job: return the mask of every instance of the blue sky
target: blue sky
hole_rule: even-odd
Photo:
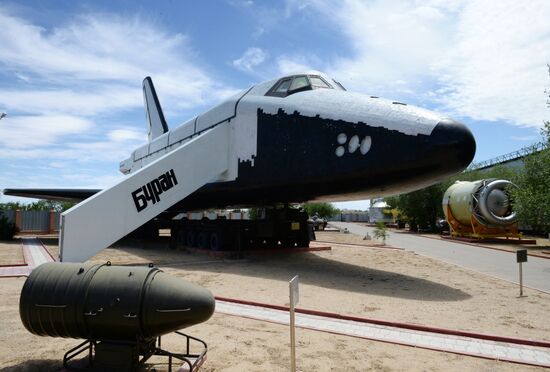
[[[140,82],[147,75],[152,76],[170,127],[175,126],[216,104],[225,97],[256,83],[305,68],[325,71],[344,84],[349,90],[382,96],[442,112],[467,124],[476,136],[478,148],[475,160],[480,161],[515,150],[538,141],[542,121],[550,119],[544,91],[550,87],[547,64],[550,60],[550,2],[543,0],[521,2],[504,0],[468,1],[293,1],[164,1],[148,2],[134,1],[36,1],[0,2],[0,111],[9,113],[0,123],[0,189],[6,187],[105,187],[121,179],[117,164],[147,139]],[[356,202],[339,206],[363,207],[367,204]],[[0,195],[0,202],[15,199]]]

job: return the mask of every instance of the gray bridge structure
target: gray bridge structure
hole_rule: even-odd
[[[523,159],[528,156],[535,153],[545,150],[549,145],[545,142],[541,142],[524,147],[516,151],[492,158],[481,162],[473,163],[467,168],[466,172],[470,171],[481,170],[488,170],[498,165],[502,165],[513,168],[518,167],[524,167]]]

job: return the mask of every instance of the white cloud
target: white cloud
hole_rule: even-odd
[[[186,49],[187,40],[182,34],[168,35],[156,28],[150,23],[138,17],[124,18],[107,14],[83,15],[71,22],[49,31],[20,18],[15,17],[0,9],[0,22],[4,31],[0,36],[0,60],[6,65],[19,67],[42,76],[47,75],[54,79],[66,79],[91,80],[104,79],[124,81],[140,79],[149,71],[161,71],[167,68],[171,70],[178,64],[184,63],[182,68],[189,67],[178,50]],[[200,72],[197,68],[192,68],[193,72]]]
[[[80,172],[76,172],[78,173],[63,174],[61,178],[75,185],[74,188],[84,188],[101,189],[106,188],[112,186],[121,181],[125,177],[121,174],[115,174],[111,175],[99,174],[96,172],[90,172],[86,173]]]
[[[320,1],[311,2],[315,8],[326,16],[328,20],[333,20],[340,31],[344,34],[354,51],[354,55],[350,57],[341,57],[326,64],[331,73],[351,89],[380,94],[406,92],[412,87],[418,87],[429,76],[431,63],[445,53],[452,38],[454,27],[452,15],[435,6],[424,2],[420,5],[413,1],[390,2],[380,0],[367,3],[352,0],[337,4]]]
[[[152,77],[163,105],[177,110],[186,109],[209,102],[217,90],[229,89],[211,78],[197,60],[187,37],[181,34],[168,34],[152,22],[140,17],[121,17],[110,14],[92,14],[77,16],[73,20],[52,29],[47,29],[10,14],[6,8],[0,7],[0,22],[2,29],[0,36],[0,66],[6,76],[12,75],[29,83],[21,90],[6,89],[0,96],[0,105],[16,106],[19,111],[30,113],[54,112],[71,114],[78,110],[83,115],[94,115],[99,111],[131,109],[142,104],[141,91],[141,80],[148,75]]]
[[[237,68],[244,71],[251,71],[257,66],[261,64],[265,61],[267,57],[267,53],[261,49],[256,47],[248,48],[240,58],[233,61],[232,65]]]
[[[128,157],[133,149],[144,143],[144,141],[134,140],[126,140],[122,141],[118,140],[91,141],[89,142],[66,142],[61,145],[39,146],[30,146],[26,148],[21,146],[15,146],[0,153],[0,159],[8,160],[12,161],[44,160],[51,162],[70,160],[70,164],[66,163],[67,168],[78,166],[85,163],[90,164],[100,164],[104,167],[110,163],[110,167],[103,168],[105,172],[114,173],[118,172],[118,162]],[[53,168],[58,168],[60,167],[49,166]]]
[[[67,22],[48,29],[12,14],[6,6],[0,6],[0,22],[2,29],[0,36],[0,70],[5,86],[0,91],[0,107],[10,114],[0,121],[0,144],[6,151],[0,152],[0,158],[10,162],[25,159],[39,159],[55,165],[55,169],[64,170],[60,165],[71,166],[63,161],[70,159],[71,164],[84,162],[110,164],[112,173],[118,171],[117,162],[127,157],[132,149],[146,141],[144,119],[134,126],[122,124],[121,115],[143,113],[141,82],[145,76],[151,76],[164,109],[169,115],[180,116],[192,107],[201,106],[235,93],[235,89],[221,84],[202,67],[186,36],[181,34],[169,34],[153,22],[142,17],[121,17],[110,14],[88,14],[70,18]]]
[[[92,127],[92,122],[82,118],[64,115],[43,115],[39,116],[8,116],[0,121],[0,144],[6,151],[11,153],[13,149],[21,149],[21,151],[26,151],[32,148],[47,146],[53,143],[61,136],[80,134],[88,130]]]
[[[87,90],[57,89],[38,89],[34,90],[12,89],[6,89],[0,90],[0,101],[5,108],[10,112],[10,110],[44,114],[61,113],[76,115],[92,116],[101,113],[111,113],[114,111],[124,110],[143,106],[143,99],[138,84],[133,88],[125,86],[107,86],[96,88],[91,87]]]
[[[440,110],[455,116],[468,117],[478,120],[500,120],[523,126],[539,126],[550,116],[544,100],[544,89],[550,84],[546,65],[550,60],[550,1],[536,0],[519,3],[511,0],[417,1],[413,0],[391,1],[376,0],[369,2],[350,0],[336,3],[320,0],[312,0],[307,3],[307,11],[315,10],[333,22],[333,26],[343,33],[354,52],[352,56],[341,57],[325,62],[322,67],[353,90],[437,105]],[[288,0],[287,5],[292,11],[298,12],[305,6],[303,1]],[[307,61],[307,55],[301,58]]]
[[[103,141],[87,142],[75,142],[67,144],[67,150],[78,155],[80,161],[88,162],[113,161],[119,162],[119,161],[128,157],[132,150],[145,143],[145,141],[137,139],[123,139],[119,138],[115,140],[111,139]],[[118,172],[118,167],[116,169]]]
[[[538,127],[550,116],[545,104],[543,92],[550,82],[546,65],[550,60],[550,2],[542,0],[518,3],[513,1],[471,2],[467,4],[461,13],[459,26],[454,47],[440,63],[435,65],[441,77],[441,81],[448,91],[443,100],[446,106],[460,114],[483,120],[503,120],[520,125]]]
[[[306,71],[315,70],[310,62],[306,60],[305,56],[291,56],[293,57],[282,55],[277,60],[277,66],[280,74],[284,75],[293,73],[298,72]]]
[[[121,174],[114,174],[106,175],[99,169],[88,169],[81,171],[73,167],[69,167],[65,169],[41,169],[34,168],[32,173],[19,173],[12,175],[4,173],[0,174],[0,191],[5,186],[11,188],[84,188],[101,189],[113,185],[121,180],[124,176]],[[0,202],[4,202],[16,197],[5,196],[0,194]],[[29,202],[28,198],[15,199],[22,202]]]
[[[108,137],[111,141],[118,142],[123,142],[129,140],[133,140],[131,141],[137,140],[145,142],[147,139],[145,134],[143,131],[139,131],[132,127],[128,127],[124,128],[120,128],[113,130],[108,133]]]
[[[61,169],[68,167],[70,165],[68,162],[64,161],[53,161],[48,163],[48,167],[52,168],[56,168]]]
[[[528,135],[526,136],[511,136],[510,139],[517,141],[527,142],[527,141],[531,142],[536,140],[540,138],[539,137],[532,135]]]

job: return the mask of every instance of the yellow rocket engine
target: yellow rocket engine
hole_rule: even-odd
[[[518,228],[516,214],[512,209],[510,196],[507,190],[511,187],[516,187],[513,183],[507,180],[491,179],[485,179],[471,182],[467,181],[458,181],[447,189],[444,195],[442,204],[444,213],[451,230],[451,235],[480,238],[505,237],[521,238]]]

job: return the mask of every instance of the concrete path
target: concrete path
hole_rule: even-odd
[[[509,281],[519,283],[518,266],[515,253],[493,250],[460,243],[424,237],[412,234],[396,232],[390,232],[386,244],[412,251],[416,253],[446,262]],[[550,259],[546,259],[528,256],[528,262],[523,264],[524,284],[529,287],[550,293]],[[331,225],[342,229],[346,228],[352,233],[362,236],[368,233],[372,236],[374,228],[353,223],[341,222],[330,222]]]
[[[51,257],[46,250],[40,241],[36,238],[22,238],[22,243],[24,251],[25,259],[26,263],[33,268],[45,263],[53,261]]]
[[[340,319],[325,316],[296,313],[296,327],[386,342],[393,343],[484,358],[539,366],[550,367],[550,349],[506,342],[498,342],[479,338],[459,336],[374,324],[350,320]],[[216,312],[224,314],[237,316],[287,325],[289,321],[289,312],[255,305],[250,305],[216,300]]]

